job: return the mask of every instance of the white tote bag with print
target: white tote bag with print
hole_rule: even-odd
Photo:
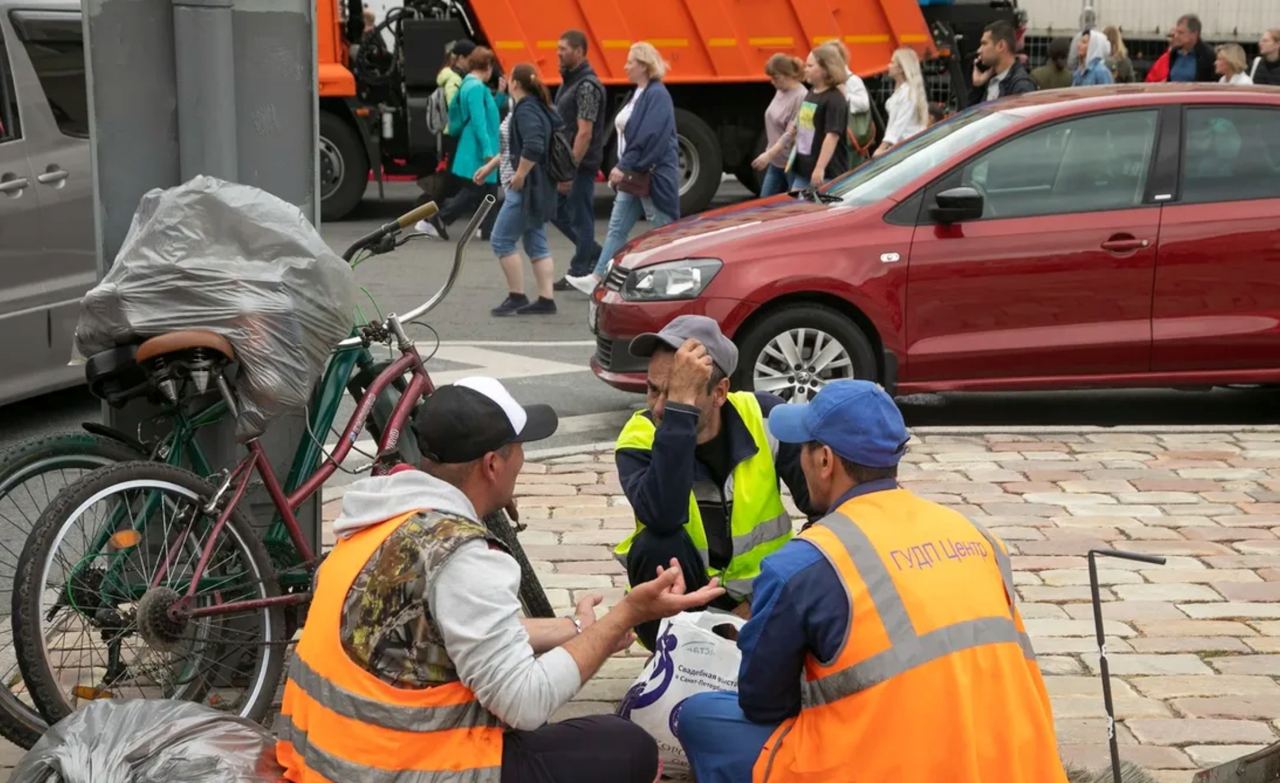
[[[716,629],[732,628],[734,637],[745,621],[735,615],[717,611],[678,614],[662,622],[655,645],[656,649],[619,706],[618,713],[647,731],[657,742],[664,767],[664,774],[687,774],[689,770],[687,758],[675,734],[679,708],[686,699],[698,693],[736,690],[741,656],[735,641],[716,633]]]

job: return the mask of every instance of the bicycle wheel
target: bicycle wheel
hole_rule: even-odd
[[[0,454],[0,678],[5,686],[0,689],[0,735],[24,748],[30,748],[48,727],[32,700],[19,670],[11,624],[12,590],[21,549],[39,517],[61,490],[98,468],[120,462],[144,459],[148,456],[127,443],[82,431],[73,431],[27,440]]]
[[[232,614],[192,617],[167,611],[187,592],[206,545],[211,554],[194,590],[192,609],[279,595],[268,553],[239,507],[214,539],[215,515],[203,510],[215,489],[189,471],[151,462],[133,462],[101,468],[65,490],[40,518],[21,555],[15,587],[14,626],[20,666],[36,706],[51,724],[69,714],[82,702],[102,698],[165,698],[200,702],[215,709],[255,720],[265,716],[282,671],[285,643],[282,607],[262,607]]]
[[[487,529],[507,546],[510,553],[519,563],[521,570],[520,598],[527,617],[554,618],[555,613],[546,594],[517,538],[517,534],[504,511],[499,511],[485,517],[483,521]]]

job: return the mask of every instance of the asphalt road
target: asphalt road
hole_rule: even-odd
[[[561,432],[541,446],[551,448],[610,440],[642,398],[617,391],[596,380],[586,367],[595,341],[586,326],[586,297],[575,292],[558,295],[559,313],[550,317],[492,318],[487,311],[505,296],[505,285],[486,242],[472,242],[460,279],[448,299],[426,318],[435,333],[417,328],[413,335],[430,349],[438,335],[441,345],[431,366],[439,379],[446,381],[469,374],[491,374],[503,379],[521,401],[551,403],[563,418]],[[1260,424],[1280,422],[1280,389],[1217,389],[1210,391],[1145,390],[1098,392],[916,395],[899,400],[912,426],[980,426]],[[425,300],[446,279],[453,245],[418,239],[390,255],[376,258],[357,269],[356,278],[383,312],[405,311]],[[99,405],[81,390],[71,390],[0,408],[0,446],[99,418]],[[351,220],[323,226],[322,235],[338,251],[373,227],[411,208],[417,188],[409,183],[389,183],[386,200],[378,200],[376,187]],[[558,269],[564,271],[572,246],[553,228],[548,232]],[[716,203],[732,203],[746,198],[746,191],[734,181],[724,182]],[[597,196],[597,237],[602,238],[610,205],[606,190]]]

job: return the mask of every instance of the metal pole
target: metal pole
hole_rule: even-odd
[[[1100,591],[1096,562],[1096,556],[1114,557],[1161,565],[1167,561],[1162,557],[1112,550],[1089,550],[1088,555],[1088,565],[1091,591],[1091,595],[1103,690],[1105,711],[1108,719],[1107,727],[1111,761],[1114,783],[1122,783],[1122,777],[1115,724],[1115,716],[1113,704],[1101,606]]]
[[[231,60],[234,50],[233,0],[172,0],[175,53],[175,68],[181,177],[183,182],[202,173],[231,181],[238,181],[236,89],[234,64]]]

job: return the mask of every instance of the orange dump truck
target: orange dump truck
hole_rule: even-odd
[[[763,146],[763,112],[773,93],[762,68],[771,55],[781,52],[804,58],[814,45],[838,38],[850,49],[852,70],[867,78],[884,72],[893,49],[908,45],[933,64],[934,79],[953,80],[962,69],[944,66],[958,55],[966,38],[971,51],[982,25],[995,18],[1012,18],[1012,0],[743,0],[427,0],[389,11],[381,21],[379,35],[362,37],[361,0],[347,0],[350,23],[343,27],[336,0],[318,0],[317,18],[321,108],[321,186],[325,218],[334,220],[348,213],[362,197],[368,171],[422,175],[436,168],[435,138],[425,130],[425,110],[447,42],[465,35],[495,50],[505,70],[520,62],[532,62],[551,85],[560,81],[555,46],[562,31],[579,28],[589,36],[589,58],[608,89],[608,109],[616,111],[629,88],[622,69],[631,43],[642,40],[654,44],[671,66],[665,79],[676,106],[682,172],[681,211],[696,212],[709,203],[726,171],[754,188],[757,184],[749,163]],[[348,42],[364,40],[353,57]]]

